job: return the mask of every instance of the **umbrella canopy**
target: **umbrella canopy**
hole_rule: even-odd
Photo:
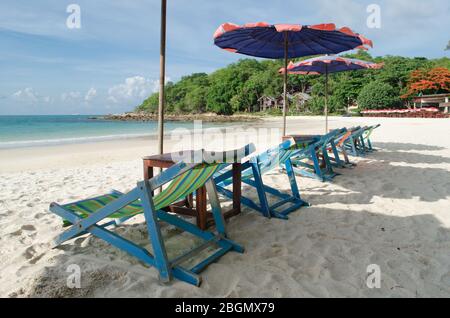
[[[372,42],[361,35],[354,32],[348,27],[337,29],[334,24],[307,25],[293,24],[277,24],[273,25],[263,22],[247,24],[241,26],[229,23],[222,24],[217,30],[214,35],[214,41],[217,46],[225,50],[250,56],[275,59],[285,58],[285,69],[287,68],[288,59],[313,55],[326,54],[335,54],[350,50],[357,48],[363,48],[367,49],[366,46],[373,46]],[[286,134],[287,87],[287,72],[284,77],[284,96],[283,119],[283,135]]]
[[[379,64],[371,62],[368,62],[356,59],[345,58],[337,56],[321,56],[302,61],[295,64],[291,62],[287,68],[289,75],[290,74],[313,75],[326,75],[325,94],[325,129],[326,133],[328,133],[328,75],[331,73],[365,69],[379,69],[383,67],[383,64]],[[279,71],[286,74],[285,70],[286,68],[283,68]]]
[[[362,61],[362,60],[346,58],[337,56],[321,56],[306,60],[295,63],[290,63],[287,68],[289,74],[314,75],[323,75],[327,73],[333,73],[365,69],[379,69],[384,65],[371,62]],[[280,72],[283,73],[285,69],[281,69]]]

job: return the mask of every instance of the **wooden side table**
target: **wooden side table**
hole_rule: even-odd
[[[168,211],[178,214],[192,217],[196,217],[197,225],[200,229],[205,230],[211,225],[215,223],[211,213],[207,211],[207,195],[206,188],[203,186],[196,191],[196,199],[194,204],[193,196],[191,195],[183,201],[175,204],[167,208]],[[143,158],[144,172],[144,176],[145,180],[151,179],[154,175],[154,168],[160,168],[165,169],[169,168],[175,164],[172,158],[176,158],[176,154],[172,153],[165,153],[167,154],[150,156]],[[232,209],[224,213],[224,218],[229,218],[237,215],[241,213],[241,163],[232,163],[233,179],[233,205]],[[185,151],[184,154],[194,153],[194,151]]]

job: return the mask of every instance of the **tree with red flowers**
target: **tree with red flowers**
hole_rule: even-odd
[[[439,67],[429,70],[423,69],[414,71],[410,74],[410,78],[408,84],[408,92],[401,97],[406,99],[419,94],[419,93],[426,94],[433,94],[446,93],[450,91],[450,70],[446,68]]]

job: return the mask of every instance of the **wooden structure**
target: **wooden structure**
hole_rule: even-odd
[[[263,96],[258,99],[259,106],[259,110],[264,112],[270,110],[283,109],[283,102],[284,96],[282,95],[277,97],[267,96]],[[311,97],[310,95],[306,93],[299,92],[292,94],[287,94],[287,98],[289,102],[290,107],[294,108],[297,110],[301,110],[301,109]],[[289,106],[288,109],[289,111]]]
[[[206,230],[210,225],[214,224],[213,214],[207,211],[207,194],[206,187],[202,186],[196,192],[196,199],[194,205],[193,195],[191,194],[184,200],[173,204],[167,208],[170,212],[186,216],[194,217],[196,218],[197,226],[202,230]],[[172,153],[166,153],[166,154],[143,157],[144,173],[144,180],[148,180],[154,177],[154,168],[166,169],[172,167],[177,163],[174,160],[178,154]],[[241,213],[241,163],[232,163],[232,181],[233,189],[232,193],[233,205],[232,209],[224,213],[224,218],[229,218],[237,215]],[[194,160],[195,151],[185,151],[183,154]]]
[[[414,109],[429,107],[436,107],[440,109],[443,113],[449,114],[450,112],[450,93],[446,94],[442,94],[426,95],[419,96],[413,99],[414,107]]]
[[[258,99],[259,106],[259,110],[264,112],[271,109],[280,109],[277,98],[275,98],[271,96],[263,96]]]

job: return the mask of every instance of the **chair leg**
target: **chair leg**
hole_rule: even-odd
[[[170,269],[170,265],[164,243],[161,233],[160,228],[157,217],[157,212],[154,207],[153,200],[151,193],[151,189],[148,182],[144,182],[140,184],[141,196],[141,203],[144,211],[144,215],[146,220],[148,232],[150,237],[150,241],[152,245],[155,258],[155,265],[159,272],[161,282],[169,282],[172,277],[172,273]]]
[[[227,237],[227,233],[226,229],[225,222],[219,200],[216,187],[214,182],[210,179],[205,185],[210,202],[212,210],[213,217],[215,222],[218,233],[222,235],[223,237]]]
[[[372,145],[370,138],[368,138],[367,141],[368,147],[370,151],[375,151],[375,150]]]
[[[310,204],[305,201],[301,198],[300,191],[299,191],[296,179],[295,174],[292,163],[290,159],[288,159],[285,163],[285,168],[290,182],[291,190],[293,195],[302,205],[306,206],[310,206]]]
[[[292,163],[290,159],[288,159],[287,161],[286,159],[285,165],[286,171],[289,179],[292,192],[293,196],[298,199],[301,199],[300,194],[297,183],[295,177],[295,172],[294,174]]]
[[[320,165],[315,149],[311,149],[311,156],[313,163],[315,172],[319,179],[324,182],[325,181]]]
[[[340,158],[339,153],[337,149],[336,145],[334,141],[331,141],[331,145],[333,153],[335,158],[336,164],[339,167],[346,167]]]
[[[356,166],[356,164],[351,162],[349,159],[349,157],[346,150],[344,149],[346,148],[342,148],[341,151],[343,155],[345,160],[345,165],[346,163],[347,167],[350,167],[351,168]]]
[[[269,204],[267,199],[265,190],[264,189],[264,183],[263,183],[261,174],[257,163],[253,161],[252,165],[252,169],[258,195],[261,207],[262,212],[265,217],[270,218],[271,216]]]
[[[358,156],[358,152],[356,148],[356,139],[355,141],[352,137],[350,141],[351,145],[351,149],[352,153],[354,156]]]

